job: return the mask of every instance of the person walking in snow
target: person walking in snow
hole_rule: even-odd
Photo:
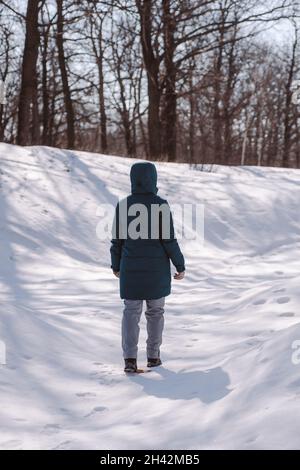
[[[110,252],[111,256],[111,267],[115,276],[120,279],[120,296],[124,301],[124,307],[122,323],[122,341],[123,355],[125,362],[125,372],[137,372],[137,358],[139,334],[139,326],[144,300],[146,303],[147,337],[147,367],[153,367],[161,365],[160,350],[164,325],[164,311],[165,297],[171,293],[171,280],[170,259],[177,270],[173,278],[179,280],[183,279],[185,272],[185,261],[175,236],[172,215],[167,201],[157,195],[157,173],[155,165],[149,162],[142,162],[133,164],[130,171],[131,187],[131,195],[118,203],[115,214]]]

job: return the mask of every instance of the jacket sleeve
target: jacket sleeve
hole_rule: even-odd
[[[169,237],[165,238],[161,235],[161,242],[168,256],[171,260],[177,271],[177,272],[181,272],[185,271],[185,262],[184,257],[181,251],[175,235],[172,213],[168,205],[170,213],[169,219],[170,223],[169,232]],[[160,230],[161,234],[161,228],[162,221],[161,219]]]
[[[112,237],[110,250],[111,258],[111,267],[113,271],[118,272],[120,269],[120,264],[122,251],[123,239],[120,238],[119,215],[119,204],[117,204],[115,212],[113,224],[112,229]]]

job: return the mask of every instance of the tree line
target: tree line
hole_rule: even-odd
[[[299,12],[298,2],[285,0],[133,0],[46,0],[8,1],[0,0],[0,79],[7,84],[7,102],[0,105],[0,141],[25,145],[46,145],[175,162],[264,165],[300,168],[300,123],[299,108],[292,98],[300,71],[298,22]]]

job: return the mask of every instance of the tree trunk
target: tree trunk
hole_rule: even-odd
[[[3,105],[0,101],[0,141],[1,143],[4,139],[5,126],[4,119],[4,103]]]
[[[103,61],[103,57],[102,34],[102,27],[99,32],[98,40],[99,42],[99,54],[100,52],[98,63],[99,87],[99,95],[100,117],[100,121],[101,143],[101,152],[106,154],[108,149],[107,140],[107,120],[105,103],[104,90],[104,84]]]
[[[195,153],[194,149],[195,143],[195,96],[193,90],[193,80],[194,68],[194,64],[190,64],[189,75],[189,79],[188,77],[189,85],[189,141],[188,145],[189,153],[189,163],[191,164],[195,163]]]
[[[236,43],[237,27],[235,27],[232,35],[230,47],[228,57],[228,67],[226,85],[224,96],[223,115],[224,113],[224,141],[223,160],[223,164],[227,165],[232,159],[232,121],[233,121],[231,109],[232,109],[232,98],[235,86],[236,57]]]
[[[176,87],[176,68],[174,62],[174,53],[175,49],[174,38],[175,26],[176,28],[175,20],[170,10],[170,0],[162,0],[163,14],[164,42],[165,83],[164,105],[162,112],[163,137],[162,142],[162,152],[163,156],[166,156],[168,161],[176,161],[176,111],[177,106]]]
[[[63,0],[56,0],[57,6],[57,33],[56,40],[58,51],[58,59],[61,76],[62,80],[62,84],[64,99],[65,108],[67,119],[67,145],[69,149],[74,148],[75,144],[75,125],[74,127],[75,118],[74,109],[69,85],[68,76],[66,65],[66,61],[64,48],[63,25],[64,21],[63,12]]]
[[[137,104],[136,102],[138,119],[140,133],[141,133],[143,149],[144,149],[144,154],[147,160],[148,158],[149,160],[149,150],[146,133],[144,124],[140,108],[141,104],[141,100],[142,84],[143,70],[141,69],[138,80],[137,91]]]
[[[297,38],[297,31],[296,34],[296,38],[293,45],[292,55],[286,86],[286,99],[284,113],[284,141],[283,146],[282,167],[289,167],[290,163],[290,151],[291,143],[292,125],[290,115],[290,111],[292,100],[292,88],[291,90],[293,80],[296,62]]]
[[[49,137],[49,110],[50,103],[49,96],[48,83],[47,76],[48,78],[47,63],[48,46],[49,36],[49,26],[43,34],[42,57],[42,101],[43,105],[42,116],[43,127],[42,138],[42,145],[49,145],[50,140]]]
[[[160,110],[160,105],[161,93],[159,83],[159,59],[155,57],[152,42],[152,0],[136,0],[140,18],[141,25],[140,30],[143,57],[145,67],[147,74],[148,98],[148,126],[149,154],[150,158],[156,159],[160,159],[161,155],[161,133]]]
[[[39,116],[38,95],[38,91],[37,86],[33,88],[32,105],[32,112],[31,133],[31,141],[32,145],[38,145],[40,142],[40,121]]]
[[[213,122],[214,144],[214,159],[215,163],[219,164],[223,164],[222,140],[222,136],[223,126],[221,112],[220,108],[221,102],[221,91],[222,75],[223,53],[223,38],[220,39],[219,47],[214,70],[214,89],[213,112]]]
[[[22,74],[20,96],[19,100],[18,119],[17,142],[18,145],[27,145],[31,143],[31,134],[30,129],[32,121],[32,110],[33,100],[37,92],[37,78],[36,67],[37,63],[40,38],[38,26],[38,18],[40,2],[36,0],[28,0],[26,18],[26,26],[25,41],[22,65]],[[33,125],[37,125],[36,120],[34,120]]]

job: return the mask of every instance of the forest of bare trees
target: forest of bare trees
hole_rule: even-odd
[[[300,75],[299,36],[299,10],[297,1],[281,0],[260,1],[254,0],[8,0],[0,0],[0,80],[6,83],[6,102],[0,105],[0,141],[22,145],[45,145],[159,160],[238,165],[268,165],[300,168],[300,107],[293,97]]]

